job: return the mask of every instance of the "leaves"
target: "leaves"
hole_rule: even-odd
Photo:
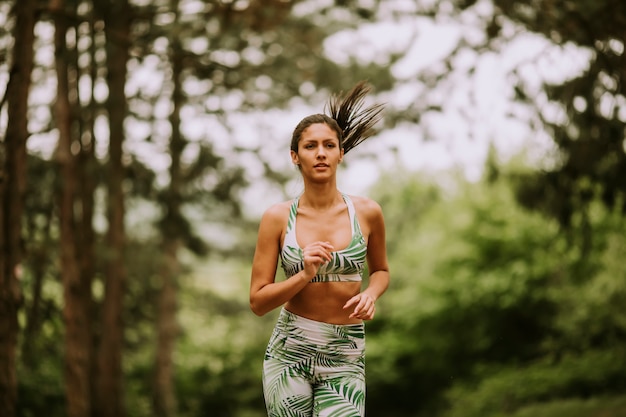
[[[441,193],[439,198],[423,202],[432,194],[427,183],[405,177],[396,190],[386,182],[380,199],[389,229],[398,231],[390,251],[391,285],[384,297],[376,303],[379,311],[375,325],[368,333],[368,371],[370,400],[375,406],[391,397],[397,410],[415,410],[429,414],[442,412],[450,404],[453,415],[483,415],[511,410],[543,399],[578,395],[582,385],[598,396],[611,392],[613,384],[624,384],[619,371],[612,373],[609,363],[623,355],[619,347],[626,338],[623,312],[614,309],[625,301],[623,270],[610,260],[622,259],[625,223],[617,214],[610,212],[596,200],[588,220],[595,231],[592,248],[583,259],[576,245],[570,244],[571,235],[563,234],[556,221],[518,206],[511,188],[509,168],[502,166],[498,178],[474,184],[458,179],[453,192]],[[412,215],[402,215],[406,202],[412,202],[418,209]],[[424,399],[418,407],[403,399],[419,394]],[[587,383],[583,376],[594,362],[598,367]],[[587,350],[598,349],[598,356],[584,356]],[[440,395],[450,389],[450,398]],[[545,383],[534,378],[549,378]],[[537,371],[536,363],[545,364]],[[572,368],[571,373],[561,371]]]

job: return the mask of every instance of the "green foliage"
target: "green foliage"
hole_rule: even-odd
[[[404,173],[393,173],[394,182],[384,179],[372,193],[384,209],[388,232],[392,281],[389,291],[378,303],[377,319],[367,323],[368,414],[388,416],[502,416],[534,409],[532,405],[548,402],[567,408],[577,398],[604,396],[626,388],[624,344],[626,340],[626,281],[621,261],[626,255],[625,223],[618,212],[610,212],[599,202],[591,206],[586,220],[593,226],[592,245],[582,258],[579,233],[562,231],[557,222],[517,206],[507,174],[489,182],[470,183],[458,177],[442,175],[431,180]],[[202,261],[183,255],[187,268],[179,279],[179,323],[181,331],[174,358],[178,409],[181,416],[209,415],[260,417],[264,415],[261,382],[262,357],[276,316],[256,317],[249,311],[248,300],[250,249],[236,257],[225,259],[214,256]],[[126,315],[127,350],[125,356],[127,407],[132,416],[150,416],[153,368],[154,314],[158,249],[151,217],[131,217],[136,239],[130,241],[129,300]],[[23,415],[38,415],[45,406],[51,415],[61,415],[63,396],[61,385],[60,318],[57,307],[52,316],[47,316],[37,352],[45,352],[48,358],[20,371]],[[60,283],[47,280],[43,297],[60,307]],[[25,286],[33,285],[32,274],[24,275]]]
[[[423,70],[415,77],[425,85],[438,87],[422,95],[404,116],[419,123],[428,132],[428,115],[451,112],[456,105],[441,99],[440,88],[450,83],[465,89],[468,80],[480,72],[484,56],[488,62],[492,53],[499,55],[507,72],[507,89],[497,93],[511,96],[515,101],[506,109],[506,114],[532,130],[531,135],[543,136],[547,133],[557,147],[549,161],[542,161],[546,169],[526,173],[519,184],[518,198],[523,204],[553,216],[564,226],[569,226],[573,216],[586,209],[589,203],[598,199],[609,207],[615,207],[626,214],[626,150],[623,143],[626,102],[626,71],[623,64],[625,51],[623,28],[626,17],[626,3],[619,0],[496,0],[488,3],[472,0],[436,0],[428,2],[419,2],[422,13],[459,22],[470,16],[478,22],[474,27],[483,32],[474,36],[460,35],[456,46],[442,61]],[[529,45],[541,41],[545,46],[540,53],[523,60],[505,58],[507,54],[530,40]],[[561,56],[571,59],[577,68],[570,68],[558,62]],[[470,55],[479,58],[467,65],[458,65]],[[457,77],[464,81],[457,85]],[[482,96],[482,91],[477,91],[476,96]],[[467,114],[472,114],[474,109],[468,109]]]
[[[530,3],[525,1],[497,0],[495,4],[504,16],[531,31],[543,35],[557,45],[575,44],[591,52],[588,66],[581,73],[561,82],[544,82],[543,88],[549,100],[563,110],[563,117],[555,118],[545,113],[537,102],[536,95],[528,85],[520,80],[517,91],[520,100],[532,103],[537,107],[538,118],[549,131],[560,151],[559,162],[546,172],[537,172],[530,175],[523,187],[523,195],[521,201],[530,206],[540,208],[559,219],[563,225],[569,225],[572,216],[584,209],[596,197],[610,207],[618,207],[622,213],[626,212],[626,187],[623,180],[626,169],[626,151],[623,146],[624,104],[626,72],[623,65],[624,49],[623,25],[626,20],[626,3],[619,1],[571,0],[552,1],[542,0]]]
[[[242,190],[250,185],[246,164],[252,159],[273,175],[267,160],[276,158],[257,149],[243,149],[230,134],[231,114],[286,106],[295,96],[314,101],[315,90],[344,88],[360,78],[381,78],[383,87],[392,85],[388,65],[339,65],[324,57],[322,43],[328,35],[374,17],[378,1],[368,4],[372,11],[350,1],[319,6],[313,2],[300,13],[291,13],[296,1],[232,2],[130,1],[130,8],[109,7],[103,1],[69,2],[63,12],[72,27],[67,47],[68,56],[58,56],[68,63],[72,88],[72,151],[79,166],[94,148],[98,150],[83,173],[97,191],[83,201],[76,195],[76,218],[87,213],[88,199],[95,198],[95,217],[76,227],[77,236],[87,235],[93,223],[96,243],[95,259],[91,259],[88,249],[77,245],[77,259],[93,261],[95,271],[88,270],[82,278],[92,280],[94,345],[99,344],[104,265],[113,248],[101,244],[106,231],[107,202],[102,186],[111,173],[107,171],[107,119],[112,113],[103,109],[111,73],[104,70],[105,58],[115,56],[105,49],[105,37],[113,33],[112,45],[130,49],[126,89],[125,118],[123,167],[125,202],[127,292],[124,298],[124,384],[129,415],[141,417],[152,413],[157,296],[160,289],[164,238],[179,239],[185,248],[180,255],[183,267],[177,283],[183,297],[179,302],[183,329],[176,360],[176,383],[182,415],[259,415],[262,405],[258,364],[271,327],[271,317],[253,320],[246,301],[232,299],[205,288],[192,295],[204,296],[200,303],[186,292],[198,289],[187,282],[190,252],[205,256],[228,251],[232,257],[247,264],[251,258],[250,243],[224,248],[224,235],[243,233]],[[63,291],[57,262],[59,241],[56,193],[60,186],[47,144],[57,136],[49,80],[55,80],[52,15],[42,7],[34,47],[43,53],[33,74],[35,100],[22,97],[30,105],[32,132],[25,206],[23,281],[24,307],[20,314],[22,352],[19,375],[21,398],[19,406],[21,415],[61,415],[66,399],[63,384]],[[10,2],[0,1],[1,43],[10,49]],[[129,38],[110,28],[110,22],[132,20]],[[190,320],[186,302],[207,314],[202,320]],[[238,294],[247,293],[247,285],[237,282]],[[286,181],[285,175],[274,175],[279,187]],[[176,165],[177,171],[164,172],[168,164]]]
[[[476,184],[444,174],[431,181],[403,172],[390,174],[373,193],[385,210],[393,285],[378,303],[377,319],[368,324],[368,414],[388,417],[448,414],[452,416],[587,416],[602,412],[624,413],[623,396],[607,408],[585,397],[599,398],[625,388],[626,273],[621,263],[626,255],[626,229],[623,218],[624,194],[623,99],[624,95],[623,40],[624,3],[579,0],[525,2],[498,0],[494,18],[484,27],[490,36],[499,36],[504,17],[561,44],[572,41],[595,52],[587,72],[559,86],[544,86],[550,100],[560,104],[567,115],[565,123],[547,123],[563,155],[553,172],[527,171]],[[180,255],[188,269],[178,276],[180,337],[174,359],[179,416],[264,416],[260,374],[263,354],[275,317],[253,317],[246,302],[253,237],[240,220],[241,190],[250,184],[237,153],[270,160],[259,148],[242,150],[220,131],[207,129],[194,138],[183,138],[178,146],[186,147],[180,193],[166,193],[152,168],[139,162],[162,153],[169,138],[160,128],[170,122],[157,108],[169,100],[174,80],[165,77],[157,90],[129,84],[129,127],[129,153],[126,163],[128,201],[128,297],[125,301],[125,383],[129,415],[140,417],[152,414],[155,301],[159,280],[160,238],[164,235],[181,237],[190,251],[205,255],[209,235],[222,235],[198,226],[207,223],[234,226],[247,240],[228,249],[229,259],[189,260],[187,251]],[[228,112],[287,106],[295,95],[314,102],[314,90],[342,90],[357,80],[370,78],[380,91],[394,84],[388,63],[363,65],[353,60],[342,67],[324,57],[321,43],[329,34],[375,17],[379,2],[337,2],[311,8],[309,14],[290,15],[293,2],[271,1],[263,8],[253,2],[205,3],[198,11],[173,15],[169,2],[136,2],[132,46],[131,70],[152,67],[169,74],[176,62],[184,85],[182,124],[208,114],[229,130]],[[24,307],[20,313],[22,351],[19,364],[20,416],[64,416],[62,291],[56,259],[58,239],[54,200],[55,172],[44,157],[30,157],[24,231]],[[82,29],[76,32],[81,78],[95,70],[93,85],[104,84],[99,58],[92,62],[87,45],[101,46],[101,25],[96,25],[93,39]],[[102,263],[107,253],[100,236],[94,289],[96,303],[102,296]],[[43,135],[54,127],[47,110],[32,112]],[[49,62],[38,67],[32,79],[45,90]],[[104,205],[98,190],[95,224],[102,233]],[[268,161],[260,161],[266,173],[283,186],[287,177],[272,170]],[[164,212],[153,201],[181,203],[181,212]],[[78,11],[77,21],[94,19],[87,1]],[[395,120],[418,120],[423,112],[410,109]],[[519,207],[515,198],[568,226]],[[422,79],[430,87],[443,76],[432,70]],[[437,0],[424,16],[451,9]],[[518,88],[518,99],[530,102],[536,95]],[[463,0],[452,2],[460,8],[473,8],[478,2]],[[167,228],[158,229],[158,218],[169,219]],[[140,159],[136,146],[153,152]],[[0,13],[6,15],[9,2],[0,2]],[[440,110],[441,102],[418,104]],[[42,51],[50,46],[47,39],[38,39]],[[52,103],[35,103],[34,108],[43,109]]]
[[[622,1],[570,0],[539,0],[534,2],[510,0],[497,0],[493,1],[507,17],[521,23],[530,30],[541,33],[550,38],[557,43],[573,42],[582,46],[595,47],[595,40],[621,39],[622,35],[621,29],[626,11],[626,6]]]
[[[198,264],[180,298],[181,310],[179,314],[182,333],[177,346],[175,361],[177,366],[176,383],[181,415],[192,416],[237,416],[260,417],[265,415],[261,386],[261,369],[264,352],[276,317],[274,313],[261,318],[252,315],[248,302],[249,270],[246,263],[211,258]]]
[[[585,398],[598,392],[611,393],[621,393],[626,387],[626,351],[618,348],[604,351],[587,351],[577,355],[567,355],[561,358],[547,359],[525,366],[506,368],[482,379],[477,384],[459,385],[451,390],[448,396],[452,409],[445,417],[468,417],[508,415],[525,405],[549,401],[560,398]]]
[[[62,417],[67,416],[65,402],[65,393],[61,377],[63,374],[63,363],[58,352],[53,352],[47,351],[46,354],[41,353],[38,361],[32,366],[21,366],[19,370],[18,403],[18,416],[23,417],[36,417],[45,415],[51,417]]]
[[[626,397],[621,396],[615,397],[600,397],[588,399],[572,399],[556,401],[526,407],[513,414],[512,417],[561,417],[565,416],[570,417],[623,417],[626,413]]]
[[[379,334],[370,332],[368,372],[374,382],[370,392],[380,390],[383,396],[394,395],[394,405],[416,409],[411,399],[416,395],[423,399],[420,408],[429,409],[438,405],[437,394],[456,379],[470,376],[479,363],[486,361],[506,363],[536,357],[540,340],[550,322],[554,309],[544,288],[557,269],[558,257],[544,249],[553,245],[557,234],[556,225],[517,206],[506,184],[471,184],[452,178],[455,187],[448,190],[420,184],[414,179],[409,179],[397,189],[387,189],[380,198],[386,214],[388,227],[391,231],[390,258],[393,285],[380,303]],[[400,386],[395,395],[383,387]]]
[[[392,399],[393,415],[426,415],[439,413],[451,403],[453,416],[487,415],[511,411],[500,404],[516,403],[515,408],[547,399],[604,394],[624,386],[623,353],[619,348],[626,340],[624,329],[626,280],[619,264],[624,255],[624,221],[597,202],[587,218],[593,225],[593,245],[583,258],[579,243],[582,231],[565,233],[556,221],[522,208],[516,203],[508,174],[488,183],[439,178],[440,183],[456,184],[445,189],[408,177],[394,188],[384,181],[385,187],[374,192],[385,210],[390,239],[391,286],[384,298],[379,301],[379,317],[368,326],[368,368],[370,409],[382,413]]]
[[[571,272],[572,286],[564,285],[555,297],[564,306],[563,310],[568,312],[567,316],[561,318],[563,334],[578,335],[572,346],[589,347],[608,344],[623,338],[626,334],[625,327],[626,314],[622,307],[626,301],[626,274],[622,261],[626,255],[626,244],[624,237],[626,226],[623,218],[619,212],[612,213],[602,208],[596,203],[594,207],[596,213],[591,220],[591,237],[590,247],[584,259],[577,259],[575,265],[580,264],[587,267],[580,273],[577,269]]]

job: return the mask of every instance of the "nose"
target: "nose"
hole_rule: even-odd
[[[317,147],[317,158],[325,157],[326,155],[326,150],[324,146],[325,145],[321,145]]]

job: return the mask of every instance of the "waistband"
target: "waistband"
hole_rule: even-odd
[[[276,325],[276,329],[287,333],[292,336],[297,335],[299,339],[305,340],[310,343],[320,345],[341,343],[342,344],[347,342],[359,344],[365,340],[365,327],[364,323],[347,324],[332,324],[309,319],[298,315],[287,310],[283,307],[280,312]]]

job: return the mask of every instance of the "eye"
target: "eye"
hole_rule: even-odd
[[[310,143],[307,144],[303,147],[306,149],[312,149],[316,146],[314,144]]]
[[[327,148],[335,148],[336,146],[336,144],[332,142],[330,142],[326,144]]]

